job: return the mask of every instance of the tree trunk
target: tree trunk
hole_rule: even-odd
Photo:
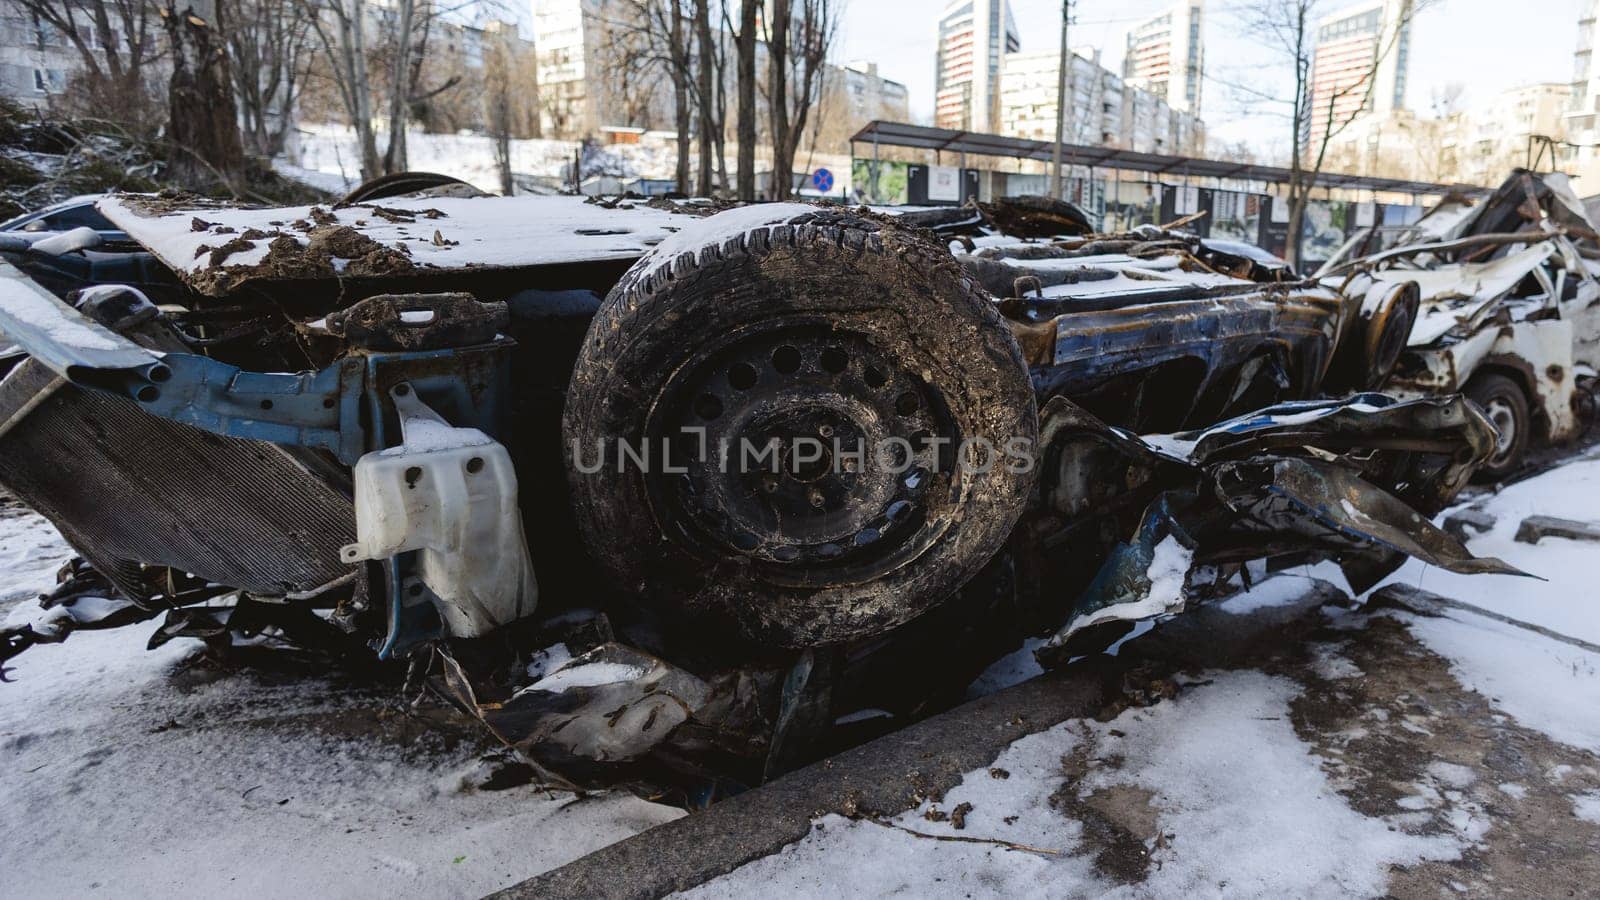
[[[688,194],[690,187],[690,142],[691,114],[688,79],[688,68],[689,56],[686,44],[680,5],[680,0],[667,0],[670,15],[669,54],[672,66],[674,113],[677,155],[675,177],[675,190],[682,194]]]
[[[737,152],[737,199],[751,203],[755,198],[756,93],[756,24],[760,0],[742,0],[740,12],[740,25],[736,43],[737,63],[737,101],[736,126],[738,147]]]
[[[220,183],[236,191],[241,186],[244,155],[232,89],[232,82],[219,8],[213,0],[192,0],[179,9],[170,1],[161,12],[169,39],[172,74],[169,84],[169,165],[173,179],[196,190]]]
[[[388,174],[406,171],[408,167],[406,134],[407,114],[407,98],[410,92],[412,36],[415,0],[398,0],[395,5],[397,18],[395,41],[389,87],[390,91],[388,117],[389,130],[388,145],[384,155],[384,172]]]
[[[712,144],[712,130],[715,118],[712,108],[713,49],[712,51],[709,0],[695,0],[695,23],[697,28],[698,50],[698,95],[699,105],[697,195],[707,197],[712,194],[712,175],[713,167]]]
[[[792,186],[792,159],[786,158],[785,148],[789,142],[789,104],[787,79],[789,62],[788,42],[790,21],[790,0],[772,0],[772,20],[769,24],[769,113],[773,150],[772,197],[775,201],[789,199]]]
[[[372,125],[371,93],[366,64],[366,51],[364,35],[364,5],[362,0],[339,0],[344,5],[340,14],[342,68],[347,87],[352,124],[357,136],[361,154],[361,176],[364,181],[378,177],[383,172]]]

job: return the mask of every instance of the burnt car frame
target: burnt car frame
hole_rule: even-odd
[[[1600,237],[1565,176],[1515,170],[1496,191],[1478,200],[1460,196],[1448,197],[1411,227],[1386,235],[1373,230],[1357,236],[1316,274],[1321,281],[1344,292],[1357,293],[1402,283],[1417,284],[1421,302],[1412,332],[1384,389],[1401,396],[1433,396],[1461,392],[1482,407],[1498,431],[1495,452],[1481,470],[1483,477],[1503,479],[1518,471],[1527,452],[1539,443],[1561,444],[1577,438],[1593,419],[1594,370],[1600,362]]]
[[[61,265],[26,254],[0,269],[0,328],[28,353],[0,383],[0,482],[50,519],[140,617],[170,611],[164,631],[224,641],[243,621],[332,645],[369,640],[381,658],[410,657],[445,696],[562,779],[684,776],[757,781],[824,747],[838,715],[869,707],[911,717],[957,698],[970,677],[1027,634],[1055,634],[1040,657],[1054,664],[1113,639],[1119,628],[1244,584],[1247,558],[1336,555],[1357,580],[1372,580],[1410,554],[1459,571],[1502,571],[1416,516],[1439,510],[1489,452],[1494,432],[1479,412],[1458,402],[1361,397],[1303,408],[1270,404],[1369,387],[1386,376],[1415,308],[1414,288],[1349,297],[1255,256],[1166,229],[1029,242],[988,238],[960,253],[910,218],[790,203],[712,210],[625,199],[424,197],[290,209],[232,209],[144,197],[113,198],[102,209],[172,275],[159,307],[142,290],[97,283],[54,297],[21,271]],[[713,465],[705,444],[773,449],[756,467]],[[1028,453],[987,467],[965,463],[978,438],[994,449],[1022,441]],[[99,589],[78,570],[48,602],[70,608],[75,592]],[[1136,436],[1218,423],[1228,441],[1204,431],[1147,441]],[[7,653],[66,631],[9,633]],[[1177,582],[1152,576],[1156,560],[1183,559]],[[841,447],[894,447],[887,461]],[[616,453],[587,462],[586,446]]]

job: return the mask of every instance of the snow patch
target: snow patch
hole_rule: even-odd
[[[596,661],[587,663],[564,666],[518,692],[537,691],[552,693],[562,693],[569,689],[601,686],[640,679],[649,672],[641,667],[609,661]]]
[[[728,240],[755,230],[784,224],[802,215],[816,212],[818,207],[800,203],[769,203],[733,208],[693,222],[659,243],[651,253],[637,265],[638,276],[644,278],[686,253],[690,253],[708,245],[720,246]]]
[[[200,666],[173,680],[200,645],[184,638],[147,652],[155,621],[106,631],[79,631],[62,644],[36,646],[7,663],[14,681],[0,687],[0,831],[19,838],[0,843],[0,868],[7,884],[35,897],[80,896],[111,891],[122,896],[481,896],[682,815],[681,811],[623,795],[603,795],[574,806],[531,785],[496,791],[460,789],[478,751],[471,740],[458,746],[417,724],[404,738],[365,733],[358,724],[383,721],[370,688],[329,677],[257,678],[247,670],[215,672]],[[37,515],[0,511],[0,584],[8,597],[34,594],[54,583],[49,574],[71,551]],[[12,604],[9,624],[39,612],[25,602]]]
[[[547,648],[533,653],[526,667],[526,673],[529,678],[536,681],[560,669],[571,661],[573,657],[571,651],[565,643],[557,643]]]
[[[1580,714],[1576,711],[1600,709],[1600,662],[1594,655],[1525,630],[1466,613],[1453,613],[1445,617],[1402,616],[1412,633],[1434,651],[1450,660],[1452,674],[1465,686],[1481,694],[1520,723],[1565,744],[1600,752],[1600,716]]]
[[[830,816],[817,820],[811,833],[796,843],[683,894],[695,898],[766,896],[1103,896],[1154,898],[1202,896],[1373,896],[1385,894],[1390,867],[1458,857],[1463,843],[1454,835],[1422,836],[1404,833],[1397,821],[1364,816],[1349,807],[1329,782],[1319,757],[1297,737],[1289,720],[1289,704],[1299,691],[1292,681],[1256,672],[1219,672],[1168,703],[1128,711],[1109,723],[1069,722],[1015,742],[992,763],[1010,776],[997,779],[988,766],[970,773],[937,804],[942,811],[972,802],[964,830],[922,818],[930,803],[895,818],[892,823],[918,831],[967,838],[994,838],[1060,852],[1054,857],[989,845],[925,840],[879,825]],[[1086,796],[1096,791],[1130,787],[1148,791],[1162,840],[1153,842],[1147,880],[1130,886],[1106,883],[1094,868],[1095,847],[1085,841],[1081,824],[1063,815],[1051,797],[1063,790]],[[1080,782],[1069,783],[1060,760],[1086,745],[1096,763]]]
[[[1570,797],[1574,808],[1574,814],[1579,818],[1592,823],[1600,824],[1600,791],[1592,791]]]
[[[1314,644],[1310,647],[1312,654],[1311,670],[1319,677],[1330,681],[1335,680],[1359,678],[1365,676],[1363,671],[1340,653],[1340,646],[1332,644]]]

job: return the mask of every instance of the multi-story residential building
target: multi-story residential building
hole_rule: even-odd
[[[1020,49],[1020,40],[1007,0],[950,0],[938,21],[937,64],[935,90],[935,123],[938,127],[986,132],[998,131],[1000,117],[998,87],[1003,59]]]
[[[1592,195],[1600,192],[1600,139],[1600,71],[1594,64],[1594,48],[1600,41],[1600,0],[1582,0],[1577,27],[1577,44],[1574,54],[1574,70],[1565,122],[1567,140],[1572,144],[1564,149],[1563,165],[1579,178],[1577,187],[1581,193]]]
[[[1409,26],[1413,0],[1369,0],[1334,12],[1317,22],[1310,88],[1311,107],[1308,128],[1307,153],[1314,156],[1324,136],[1363,115],[1374,114],[1381,116],[1404,107],[1409,55]]]
[[[1550,170],[1561,163],[1549,153],[1551,142],[1561,142],[1571,87],[1568,83],[1542,83],[1517,87],[1482,98],[1449,115],[1425,118],[1404,110],[1356,118],[1329,140],[1324,166],[1326,170],[1430,182],[1498,185],[1512,168],[1532,166]]]
[[[846,102],[844,108],[828,111],[833,115],[843,115],[853,122],[865,122],[877,119],[896,121],[908,121],[910,117],[908,88],[903,84],[879,76],[877,63],[853,62],[843,66],[831,68],[828,78],[841,86]]]
[[[1460,115],[1453,117],[1447,138],[1441,149],[1441,159],[1451,164],[1443,180],[1484,185],[1496,185],[1502,182],[1512,168],[1531,166],[1544,149],[1538,168],[1549,170],[1560,162],[1539,143],[1546,139],[1560,141],[1565,131],[1564,117],[1570,103],[1571,85],[1564,83],[1537,83],[1510,89],[1470,105]]]
[[[1204,126],[1196,116],[1174,108],[1155,93],[1131,86],[1099,62],[1098,50],[1075,49],[1068,79],[1069,108],[1063,124],[1063,139],[1068,143],[1096,145],[1154,153],[1200,155],[1204,148]],[[1000,80],[1001,134],[1037,140],[1052,141],[1055,132],[1058,89],[1059,56],[1057,50],[1010,54],[1005,59]]]
[[[1128,85],[1146,90],[1163,99],[1174,109],[1201,116],[1204,57],[1202,20],[1203,0],[1180,0],[1165,12],[1136,26],[1128,32],[1122,77]]]
[[[69,80],[84,69],[83,57],[77,43],[66,34],[32,13],[15,0],[0,0],[0,95],[29,107],[42,108],[68,87]],[[150,31],[146,49],[147,78],[158,78],[164,82],[170,70],[156,60],[162,41],[159,22],[153,11],[147,11],[134,4],[125,11],[136,23],[143,16]],[[88,6],[76,6],[77,37],[89,51],[104,58],[105,48]],[[120,40],[123,21],[118,12],[113,12],[108,25],[112,40],[125,60],[128,52],[125,40]],[[63,2],[62,9],[70,8]]]

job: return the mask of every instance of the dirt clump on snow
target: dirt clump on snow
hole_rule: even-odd
[[[280,280],[313,279],[333,277],[384,277],[404,275],[413,271],[415,267],[406,248],[385,246],[347,225],[326,225],[313,228],[304,243],[293,234],[252,229],[217,248],[201,247],[211,253],[208,267],[189,276],[192,286],[206,295],[223,296],[244,282],[261,279]],[[226,266],[226,259],[231,255],[255,248],[260,241],[270,239],[265,255],[257,263]]]

